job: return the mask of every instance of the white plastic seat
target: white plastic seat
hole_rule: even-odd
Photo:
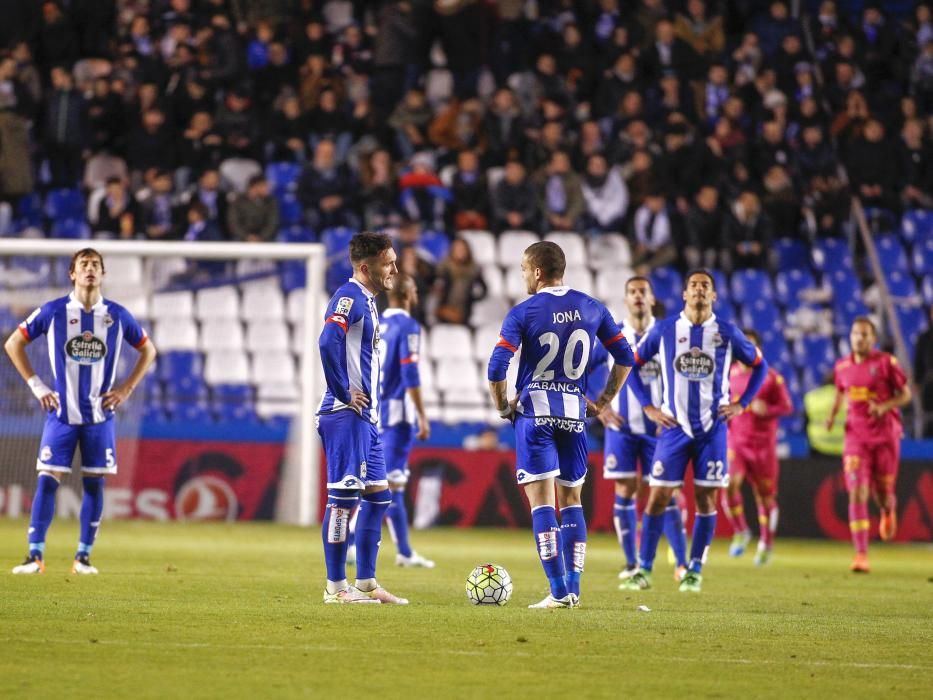
[[[258,320],[285,319],[285,298],[278,286],[265,286],[251,287],[244,288],[241,311],[243,318],[248,321]]]
[[[208,288],[200,290],[196,293],[196,315],[199,320],[212,319],[238,319],[240,306],[239,295],[236,288],[228,285],[220,287]]]
[[[506,286],[505,293],[506,297],[516,303],[525,299],[528,295],[527,286],[523,276],[519,267],[515,266],[506,268],[505,276]]]
[[[286,318],[291,322],[297,324],[304,322],[305,302],[307,294],[305,289],[296,289],[289,292],[286,303]]]
[[[518,268],[520,264],[522,256],[526,248],[540,240],[538,235],[529,231],[505,231],[499,236],[498,247],[498,262],[509,270],[513,267]]]
[[[201,322],[201,349],[205,352],[212,352],[216,350],[241,350],[245,348],[244,335],[242,325],[237,319],[219,318],[215,319],[207,319]]]
[[[477,390],[480,386],[478,379],[478,370],[476,362],[471,359],[459,357],[461,358],[446,358],[437,362],[436,373],[437,388],[442,392],[459,391]]]
[[[288,329],[283,320],[262,320],[250,322],[247,330],[246,349],[252,352],[261,351],[290,351],[290,341]]]
[[[246,384],[250,382],[250,365],[249,360],[245,352],[236,350],[218,350],[207,353],[206,358],[204,376],[206,383],[210,385],[225,384]]]
[[[110,256],[106,269],[105,281],[107,287],[120,286],[143,286],[143,263],[141,258],[136,256]]]
[[[545,236],[544,240],[553,242],[562,248],[565,256],[567,267],[585,266],[587,257],[586,248],[583,237],[576,232],[552,231]]]
[[[473,354],[475,359],[482,363],[487,362],[499,338],[499,333],[502,326],[498,324],[488,323],[478,327],[474,333],[473,344]]]
[[[453,78],[451,72],[445,69],[434,69],[427,72],[425,83],[425,96],[427,101],[432,104],[438,104],[450,99],[453,94]]]
[[[453,324],[439,324],[432,327],[431,334],[430,350],[434,359],[441,360],[451,358],[467,358],[471,357],[472,338],[469,329],[465,326]]]
[[[466,241],[470,247],[474,261],[478,264],[485,267],[497,261],[496,241],[492,233],[484,230],[463,230],[457,234]]]
[[[278,352],[261,352],[253,354],[251,382],[260,385],[267,383],[296,383],[296,371],[294,359],[290,352],[282,351]]]
[[[153,329],[153,341],[155,346],[160,352],[175,351],[195,351],[200,349],[198,338],[198,331],[196,323],[191,318],[178,318],[174,319],[163,319],[156,322]]]
[[[625,294],[625,283],[633,274],[632,270],[625,268],[603,268],[597,270],[595,274],[595,296],[608,305],[624,300]]]
[[[606,233],[602,235],[590,238],[588,245],[588,259],[591,266],[598,269],[607,268],[630,267],[632,259],[629,243],[622,233]]]
[[[487,184],[489,189],[490,195],[492,195],[496,187],[505,175],[505,168],[501,166],[491,166],[486,171]]]
[[[272,416],[297,416],[300,412],[300,392],[297,383],[287,383],[271,382],[257,385],[256,414],[265,419]]]
[[[501,268],[495,264],[486,264],[482,266],[482,275],[487,287],[487,294],[491,296],[505,296],[505,277]]]
[[[500,323],[511,308],[506,299],[501,296],[490,296],[474,304],[471,313],[470,324],[475,327],[483,325],[490,322]]]
[[[472,422],[486,422],[489,407],[485,396],[479,388],[473,389],[459,389],[455,391],[448,391],[444,393],[444,400],[442,412],[442,420],[447,423]]]
[[[150,307],[150,314],[153,319],[185,318],[190,319],[194,314],[194,294],[189,291],[179,291],[175,292],[169,292],[157,293],[152,296]]]
[[[225,191],[234,191],[240,193],[245,193],[249,179],[255,175],[263,173],[262,166],[254,160],[236,157],[226,159],[220,164],[219,171],[223,188]]]
[[[138,321],[150,318],[150,311],[149,298],[144,289],[137,287],[132,289],[127,289],[119,294],[113,294],[114,297],[120,300],[120,304],[126,308]]]
[[[422,354],[419,360],[418,365],[420,383],[423,396],[426,392],[430,392],[435,395],[437,394],[435,371],[434,370],[434,364]]]
[[[564,276],[564,283],[568,286],[576,290],[592,296],[594,291],[593,277],[588,268],[580,266],[572,267],[568,266]]]
[[[176,258],[157,258],[148,260],[147,263],[148,270],[145,276],[149,281],[153,289],[160,289],[168,285],[176,275],[182,274],[186,272],[188,268],[188,262],[183,258],[180,257]]]

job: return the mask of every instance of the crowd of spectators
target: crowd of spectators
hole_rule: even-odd
[[[713,264],[724,269],[768,266],[773,237],[841,236],[852,190],[868,205],[892,212],[933,205],[933,19],[924,2],[900,17],[888,16],[880,3],[862,2],[854,15],[846,2],[800,3],[810,11],[804,21],[792,16],[787,2],[694,0],[356,0],[11,0],[0,31],[0,195],[12,205],[31,190],[81,187],[95,198],[87,216],[95,234],[126,238],[270,241],[288,224],[316,231],[338,226],[385,228],[410,222],[451,235],[461,229],[620,231],[630,236],[637,266]],[[460,299],[468,264],[461,250],[444,266],[445,294]],[[266,164],[293,163],[293,180],[268,182]],[[839,163],[848,165],[849,187],[838,176]]]

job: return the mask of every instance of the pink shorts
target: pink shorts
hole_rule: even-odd
[[[893,440],[888,442],[868,443],[845,442],[843,456],[843,463],[846,485],[850,491],[859,486],[870,485],[875,491],[880,493],[893,491],[899,466],[900,452],[900,440]]]
[[[779,474],[779,464],[776,452],[776,445],[772,443],[730,443],[728,453],[730,474],[747,478],[760,491],[770,494],[776,493]]]

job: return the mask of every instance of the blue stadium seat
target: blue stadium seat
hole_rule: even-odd
[[[833,329],[836,334],[843,335],[847,335],[856,317],[869,315],[869,310],[860,298],[849,298],[840,300],[838,304],[834,302],[833,309]]]
[[[143,422],[151,424],[160,424],[169,422],[168,416],[161,406],[146,406],[144,409],[142,418]]]
[[[773,292],[770,279],[766,272],[755,269],[743,269],[733,273],[731,279],[731,287],[732,299],[736,302],[742,304],[752,300],[773,298]]]
[[[903,268],[895,269],[884,267],[885,277],[888,285],[889,291],[893,296],[900,297],[909,297],[916,294],[916,286],[912,276],[908,273],[902,271]]]
[[[248,420],[255,417],[253,388],[249,385],[242,384],[221,384],[213,387],[212,396],[210,407],[213,414],[222,420]]]
[[[930,238],[933,238],[933,211],[918,209],[906,211],[903,215],[901,225],[901,234],[905,240],[912,242]]]
[[[328,261],[341,260],[348,260],[349,248],[349,243],[354,234],[352,229],[345,227],[327,228],[321,232],[321,240],[325,246]]]
[[[50,238],[71,239],[89,239],[91,234],[89,226],[85,223],[83,219],[73,218],[56,220],[52,225],[50,232]]]
[[[726,276],[720,269],[714,269],[710,271],[713,277],[718,299],[721,302],[730,300],[729,288]]]
[[[301,174],[301,167],[295,163],[286,161],[274,162],[267,165],[265,171],[265,175],[273,190],[277,195],[281,195],[294,192],[297,188],[297,183]]]
[[[808,335],[801,338],[796,341],[793,352],[795,363],[799,368],[815,368],[820,376],[833,367],[836,357],[832,341],[829,337]]]
[[[278,236],[279,242],[292,243],[311,243],[316,242],[316,237],[314,231],[300,223],[296,223],[280,229]]]
[[[353,275],[353,269],[349,261],[344,262],[339,260],[328,266],[325,276],[325,284],[329,293],[332,294]]]
[[[840,238],[825,238],[817,241],[813,250],[813,262],[815,269],[821,272],[832,272],[838,270],[852,269],[852,255],[847,240]]]
[[[77,189],[58,189],[48,193],[45,204],[45,213],[50,220],[65,219],[84,219],[86,215],[86,205],[81,191]]]
[[[791,363],[791,357],[784,337],[782,333],[771,330],[760,333],[762,340],[762,352],[769,363]]]
[[[38,193],[34,192],[20,197],[16,204],[15,213],[15,217],[17,221],[17,226],[20,230],[30,226],[40,226],[42,223],[42,200]]]
[[[190,387],[198,380],[203,384],[203,358],[200,353],[188,351],[169,351],[160,354],[157,363],[157,377],[169,385]]]
[[[673,298],[678,300],[682,299],[683,281],[679,272],[674,267],[659,267],[652,270],[649,275],[656,297],[666,300]]]
[[[880,263],[882,268],[888,270],[906,270],[908,263],[907,256],[901,243],[897,236],[894,235],[876,236],[875,241]]]
[[[283,290],[286,294],[295,289],[306,287],[306,267],[304,261],[284,261],[279,263],[279,273]]]
[[[823,381],[829,371],[824,367],[820,367],[809,365],[801,368],[801,380],[800,382],[802,395],[823,385]]]
[[[933,273],[929,273],[923,278],[922,285],[922,294],[925,305],[933,305]]]
[[[809,250],[806,244],[800,240],[788,238],[781,238],[776,241],[774,249],[777,255],[779,270],[802,269],[808,269],[810,266]]]
[[[782,315],[776,305],[769,299],[759,297],[752,302],[741,305],[741,316],[743,325],[753,328],[760,334],[779,331],[782,325]]]
[[[838,269],[826,275],[825,281],[831,287],[834,302],[843,303],[848,300],[862,298],[861,284],[852,269]]]
[[[428,231],[424,231],[421,235],[419,243],[420,247],[427,251],[432,257],[435,262],[438,263],[445,259],[447,256],[450,245],[450,240],[445,232]]]
[[[929,273],[933,273],[933,236],[917,242],[914,246],[911,258],[913,271],[919,276]]]
[[[778,272],[775,279],[775,295],[780,304],[790,310],[796,310],[800,305],[801,301],[799,297],[800,291],[816,287],[815,279],[809,269],[801,268],[790,268]]]
[[[189,376],[177,382],[165,382],[163,399],[166,406],[188,404],[202,404],[206,407],[209,396],[208,388],[202,376]]]
[[[913,351],[920,333],[926,329],[928,316],[924,309],[916,306],[907,307],[902,305],[897,305],[896,311],[904,339],[909,349],[912,360],[913,356]]]
[[[208,410],[207,406],[201,403],[179,403],[169,408],[170,413],[176,422],[195,423],[193,424],[213,422],[212,417]]]
[[[718,319],[724,321],[731,322],[735,322],[735,313],[734,308],[731,302],[720,297],[719,297],[714,305],[714,312]],[[673,310],[676,314],[676,306],[674,306]],[[668,314],[670,316],[670,310]]]
[[[281,225],[286,226],[293,226],[301,223],[304,216],[304,211],[301,204],[294,194],[278,195],[279,208]]]

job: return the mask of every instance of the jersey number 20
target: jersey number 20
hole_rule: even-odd
[[[563,373],[568,379],[575,380],[581,376],[586,368],[590,353],[590,340],[589,333],[584,329],[576,329],[570,335],[565,346],[563,356]],[[552,381],[556,374],[550,367],[560,351],[560,338],[556,333],[547,332],[539,336],[538,341],[542,347],[547,346],[547,351],[535,368],[533,379],[543,381]],[[578,345],[582,345],[582,351],[579,363],[574,365],[574,357]]]

